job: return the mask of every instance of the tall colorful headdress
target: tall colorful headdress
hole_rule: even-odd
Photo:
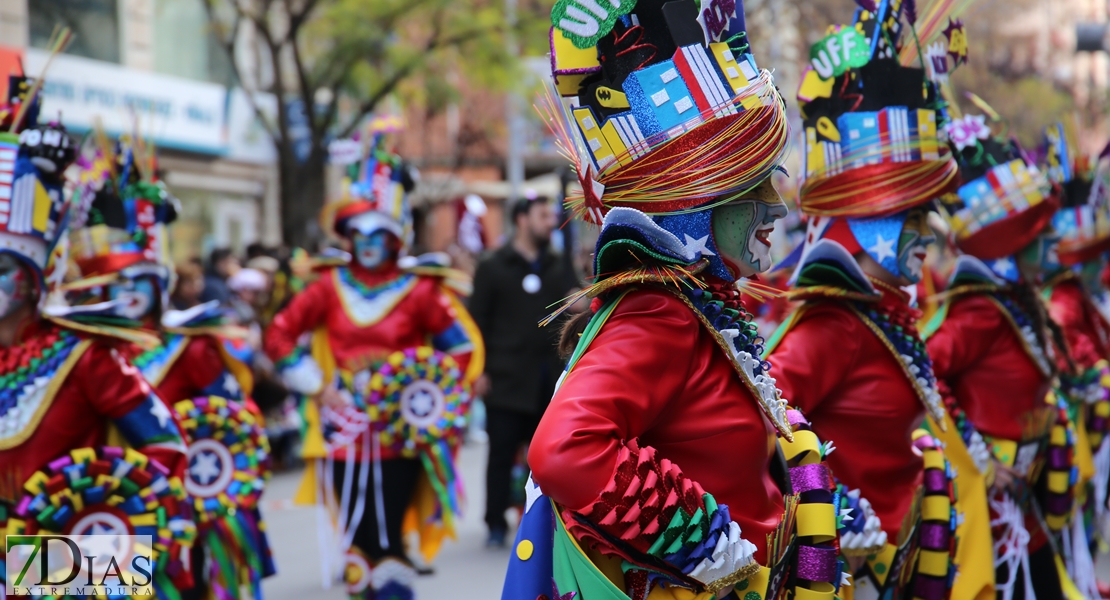
[[[153,276],[159,281],[164,309],[174,282],[167,227],[178,215],[177,201],[156,178],[156,161],[153,149],[138,137],[123,136],[114,146],[98,131],[95,147],[90,154],[79,159],[80,179],[74,191],[69,252],[71,263],[76,266],[80,278],[65,285],[69,291],[86,289],[111,284],[121,277]]]
[[[599,275],[617,267],[604,264],[604,243],[633,238],[666,262],[689,263],[706,257],[718,276],[729,277],[716,252],[707,210],[745,195],[769,179],[785,159],[789,130],[784,105],[769,71],[757,69],[745,30],[742,1],[628,0],[601,5],[583,0],[559,0],[553,9],[550,43],[554,85],[541,108],[557,137],[561,150],[575,166],[583,191],[568,196],[567,206],[587,221],[604,226],[598,249]]]
[[[75,155],[74,145],[64,126],[55,122],[44,125],[36,124],[41,102],[38,93],[42,84],[20,76],[11,76],[9,82],[6,104],[0,105],[0,122],[3,126],[0,132],[0,252],[16,255],[32,266],[41,287],[43,283],[43,272],[66,226],[66,204],[64,198],[65,170],[73,162]]]
[[[1110,249],[1110,199],[1107,194],[1107,170],[1103,161],[1106,151],[1092,162],[1090,158],[1079,151],[1073,137],[1062,122],[1045,128],[1046,170],[1048,179],[1061,187],[1061,207],[1052,218],[1052,226],[1061,237],[1058,253],[1060,264],[1075,265],[1092,259]]]
[[[367,128],[369,138],[365,143],[358,139],[335,142],[331,149],[331,162],[347,166],[348,172],[344,184],[344,196],[339,200],[326,205],[322,218],[326,229],[340,236],[346,236],[352,231],[358,231],[366,235],[382,230],[389,231],[408,245],[413,235],[411,209],[408,202],[408,193],[414,189],[416,180],[415,170],[390,149],[390,135],[401,130],[402,124],[397,117],[375,117]]]
[[[965,115],[952,121],[947,127],[949,141],[957,153],[962,183],[956,192],[942,198],[954,241],[962,252],[987,261],[1009,257],[1031,242],[1050,221],[1058,206],[1058,194],[1054,194],[1048,180],[1015,139],[995,134],[986,120],[1001,122],[1001,117],[973,93],[967,95],[985,115]]]
[[[899,273],[896,247],[908,210],[926,204],[955,189],[959,171],[941,132],[946,117],[937,87],[966,56],[966,49],[952,56],[941,40],[940,22],[954,16],[952,3],[936,2],[920,17],[913,2],[883,0],[877,4],[861,2],[851,26],[830,26],[826,36],[810,49],[810,61],[797,95],[803,114],[804,170],[799,192],[799,208],[810,217],[802,266],[819,255],[823,261],[838,253],[844,266],[851,262],[846,255],[864,251],[894,275]],[[825,240],[840,245],[811,255],[809,251]]]

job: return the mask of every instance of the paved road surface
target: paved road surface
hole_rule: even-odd
[[[418,578],[416,589],[417,599],[449,598],[453,600],[496,600],[500,598],[502,583],[509,556],[509,549],[490,550],[484,547],[486,531],[483,520],[484,504],[484,471],[486,459],[486,445],[472,444],[462,448],[460,468],[466,487],[468,504],[458,528],[459,541],[447,541],[435,564],[436,574]],[[337,583],[328,590],[322,589],[315,509],[311,507],[291,507],[288,501],[293,495],[300,480],[300,472],[277,475],[270,483],[264,497],[264,509],[279,573],[263,581],[266,600],[346,600],[343,584]]]
[[[498,600],[509,555],[509,549],[491,550],[484,547],[486,531],[482,518],[484,507],[484,471],[487,447],[483,444],[470,444],[461,451],[460,469],[466,486],[469,503],[459,526],[459,541],[446,543],[435,564],[435,575],[418,578],[416,589],[418,600],[445,598],[453,600]],[[346,600],[343,585],[337,582],[330,590],[322,590],[318,548],[315,509],[310,507],[291,507],[289,502],[300,480],[300,472],[280,475],[273,479],[265,494],[264,507],[279,573],[263,582],[266,600]],[[1101,580],[1110,581],[1110,556],[1104,555],[1095,564]]]

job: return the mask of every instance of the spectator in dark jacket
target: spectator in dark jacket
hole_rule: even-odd
[[[231,299],[231,292],[227,284],[227,280],[239,267],[238,259],[228,248],[216,248],[210,255],[208,270],[205,274],[204,281],[204,289],[200,299],[201,303],[217,299],[222,305],[228,305]]]
[[[555,309],[551,306],[572,293],[578,282],[568,262],[549,248],[551,235],[556,225],[552,204],[543,198],[519,201],[511,212],[515,232],[510,242],[483,259],[478,265],[469,309],[482,333],[487,351],[486,372],[476,383],[476,392],[482,396],[487,407],[487,430],[489,438],[489,453],[486,482],[487,492],[486,520],[489,530],[488,546],[504,546],[507,532],[505,513],[510,504],[514,459],[522,445],[529,443],[562,371],[562,363],[557,353],[558,323],[540,329],[538,322]]]

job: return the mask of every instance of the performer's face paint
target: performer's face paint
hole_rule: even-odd
[[[713,239],[727,267],[737,278],[750,276],[771,269],[771,241],[769,237],[777,220],[784,218],[788,213],[788,208],[768,179],[742,198],[713,209],[712,224]]]
[[[388,232],[379,230],[368,236],[356,231],[352,236],[355,258],[362,267],[372,270],[379,268],[388,260],[394,258],[396,251],[395,237]]]
[[[120,305],[115,312],[126,319],[140,320],[149,315],[158,304],[158,288],[152,277],[141,277],[136,279],[123,279],[118,283],[113,284],[108,287],[108,299],[120,301]]]
[[[1028,276],[1051,273],[1061,268],[1058,256],[1058,250],[1061,237],[1054,229],[1049,228],[1036,237],[1034,241],[1018,252],[1017,261],[1024,275]]]
[[[0,318],[6,318],[33,300],[33,276],[23,262],[8,253],[0,253]]]
[[[899,275],[910,283],[916,283],[922,278],[923,268],[928,246],[936,242],[936,237],[928,225],[927,221],[928,211],[922,208],[910,210],[903,225],[899,241],[898,254]]]

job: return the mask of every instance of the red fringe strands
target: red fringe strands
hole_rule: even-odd
[[[709,208],[706,203],[724,204],[748,192],[772,174],[786,158],[790,131],[783,102],[769,72],[764,70],[750,86],[726,103],[707,109],[681,126],[684,131],[676,136],[674,130],[654,135],[623,152],[601,168],[594,179],[605,187],[601,202],[605,209],[621,206],[636,209],[650,215],[676,214]],[[576,167],[584,191],[591,188],[591,164],[588,151],[579,140],[575,124],[555,92],[549,89],[538,111],[547,121],[561,151]],[[577,216],[590,220],[584,192],[569,195],[566,204]],[[732,109],[737,111],[733,114],[722,114]]]
[[[817,170],[803,181],[799,190],[799,206],[804,214],[834,217],[876,217],[895,213],[924,203],[954,191],[958,184],[958,166],[946,144],[935,142],[940,159],[893,162],[895,152],[902,154],[921,151],[921,140],[906,140],[894,145],[884,138],[878,146],[870,145],[861,150],[844,156],[836,165]],[[858,161],[868,161],[873,163],[841,171],[846,165]]]

